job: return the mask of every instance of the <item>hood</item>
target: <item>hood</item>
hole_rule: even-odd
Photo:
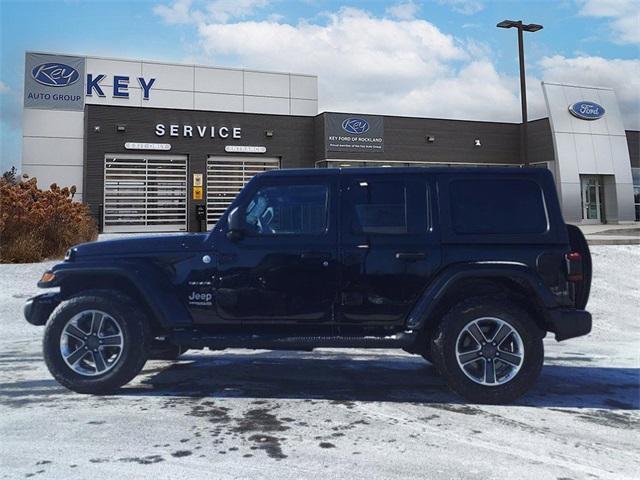
[[[142,255],[147,256],[151,256],[158,253],[183,252],[191,250],[197,250],[203,247],[208,234],[206,233],[198,233],[196,234],[179,234],[157,235],[140,236],[110,240],[98,241],[82,244],[72,247],[71,251],[71,259],[78,257],[111,255],[118,256]]]

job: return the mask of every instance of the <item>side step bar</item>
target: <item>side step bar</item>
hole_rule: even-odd
[[[225,335],[221,334],[213,335],[195,331],[179,331],[170,335],[166,338],[174,344],[196,349],[207,347],[213,349],[238,348],[279,350],[309,350],[315,348],[406,348],[412,346],[416,339],[416,332],[409,331],[382,337],[372,336],[296,336],[260,335],[241,335],[235,334]]]

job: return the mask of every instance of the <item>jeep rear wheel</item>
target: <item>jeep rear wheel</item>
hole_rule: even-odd
[[[139,373],[147,359],[151,340],[148,322],[144,315],[129,298],[116,292],[98,290],[83,293],[62,302],[51,315],[46,326],[43,344],[45,362],[50,372],[59,383],[68,388],[79,393],[108,393],[127,383]]]
[[[527,392],[538,378],[543,362],[544,353],[542,340],[543,334],[526,310],[509,301],[490,298],[478,298],[465,301],[453,307],[443,318],[436,331],[432,341],[432,353],[438,370],[444,374],[450,387],[456,392],[472,402],[497,404],[510,402]]]

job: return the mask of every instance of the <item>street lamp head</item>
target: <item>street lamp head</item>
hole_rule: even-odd
[[[523,30],[530,32],[536,32],[544,28],[543,27],[543,26],[539,24],[530,24],[528,25],[523,25]]]
[[[495,25],[500,28],[513,28],[513,27],[529,32],[535,32],[541,30],[544,26],[537,24],[523,24],[521,20],[519,21],[508,20],[504,20]]]
[[[504,20],[500,22],[496,25],[496,26],[500,28],[510,28],[519,26],[517,21],[509,20]]]

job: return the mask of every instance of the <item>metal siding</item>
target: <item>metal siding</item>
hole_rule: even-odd
[[[467,162],[472,163],[520,164],[519,124],[515,124],[403,117],[384,117],[384,153],[357,153],[327,152],[326,158],[369,160],[425,161],[443,163]],[[482,147],[474,147],[476,137],[481,140]],[[426,139],[427,135],[435,137],[435,142],[429,143]]]
[[[626,136],[628,147],[631,165],[634,168],[640,168],[640,131],[626,130]]]

